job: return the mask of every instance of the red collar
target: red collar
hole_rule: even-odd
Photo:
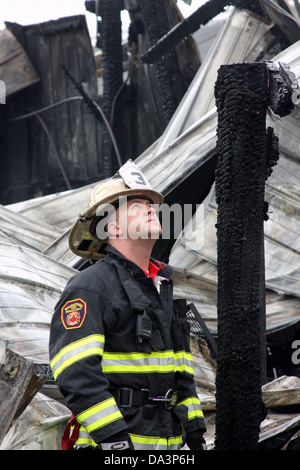
[[[151,277],[154,283],[155,276],[156,278],[158,271],[162,268],[158,266],[157,266],[153,263],[150,260],[149,262],[149,269],[150,270],[146,271],[143,269],[144,272],[147,277]]]

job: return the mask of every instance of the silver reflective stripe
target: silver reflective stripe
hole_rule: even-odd
[[[78,415],[77,419],[84,428],[90,433],[94,430],[98,429],[111,423],[119,419],[123,418],[114,398],[109,398],[85,411]]]
[[[104,373],[156,373],[166,373],[175,371],[175,365],[174,352],[172,351],[154,352],[150,354],[133,352],[135,353],[108,353],[104,352],[102,363],[102,369]]]
[[[134,353],[110,353],[104,352],[102,363],[102,369],[104,373],[151,373],[155,372],[160,373],[177,372],[184,372],[192,375],[194,374],[193,365],[193,359],[191,354],[184,351],[174,352],[172,349],[167,351],[157,352],[152,352],[151,354],[132,352]]]
[[[175,367],[176,371],[180,372],[184,372],[188,373],[192,375],[194,374],[193,363],[193,359],[192,354],[184,351],[179,351],[174,354],[175,358]]]
[[[50,363],[55,380],[56,380],[60,373],[67,368],[76,362],[86,357],[93,355],[103,356],[104,340],[104,335],[91,335],[68,345],[60,350],[58,354],[52,359]]]
[[[145,450],[149,451],[156,450],[160,451],[169,450],[180,450],[182,443],[182,436],[172,437],[168,438],[164,438],[151,436],[145,436],[133,434],[129,433],[135,450]]]
[[[182,404],[188,407],[188,420],[190,420],[198,417],[199,418],[203,418],[203,412],[202,410],[200,401],[198,397],[190,397],[178,403],[178,406]]]
[[[155,450],[161,451],[168,450],[180,450],[182,443],[182,436],[173,437],[169,438],[165,438],[137,435],[130,433],[130,437],[132,442],[134,446],[134,450],[146,450],[150,451]],[[75,444],[76,448],[83,447],[91,446],[100,448],[100,446],[95,443],[87,431],[82,427],[80,429],[78,438]]]
[[[83,426],[80,426],[79,432],[78,434],[78,438],[84,440],[92,440],[91,436],[90,435]]]
[[[76,448],[83,447],[91,446],[96,447],[100,447],[99,445],[95,443],[95,442],[90,435],[83,426],[80,426],[78,437],[75,444]]]

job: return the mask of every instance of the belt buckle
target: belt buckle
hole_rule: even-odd
[[[176,407],[177,399],[177,392],[172,389],[169,389],[166,393],[164,399],[164,406],[166,410],[171,410],[175,405]]]
[[[133,390],[132,388],[122,387],[118,389],[118,395],[117,399],[118,401],[118,405],[123,408],[128,408],[132,407],[133,401]],[[128,399],[126,404],[123,404],[122,401],[122,396],[121,398],[122,393],[128,393]]]

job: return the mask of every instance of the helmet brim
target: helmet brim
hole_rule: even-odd
[[[154,190],[146,188],[141,189],[133,188],[135,189],[126,188],[97,202],[87,209],[85,213],[79,216],[79,217],[71,229],[69,236],[69,246],[72,252],[78,256],[88,259],[97,260],[101,259],[105,255],[104,246],[108,240],[98,238],[94,229],[95,223],[97,220],[97,210],[101,205],[101,212],[105,211],[105,207],[111,204],[113,205],[123,197],[130,197],[134,196],[139,197],[146,197],[150,199],[155,206],[159,207],[163,202],[163,195]]]

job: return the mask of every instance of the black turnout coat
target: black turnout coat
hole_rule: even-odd
[[[108,246],[106,257],[77,274],[69,281],[56,306],[51,326],[49,350],[52,370],[55,379],[68,407],[80,425],[79,433],[76,444],[80,446],[92,445],[96,446],[102,441],[123,431],[128,432],[136,449],[180,449],[184,433],[199,429],[205,432],[205,427],[201,405],[196,392],[193,377],[193,364],[190,349],[189,324],[185,318],[184,301],[174,301],[170,267],[151,259],[152,265],[157,272],[154,279],[147,277],[144,271],[113,248]]]

